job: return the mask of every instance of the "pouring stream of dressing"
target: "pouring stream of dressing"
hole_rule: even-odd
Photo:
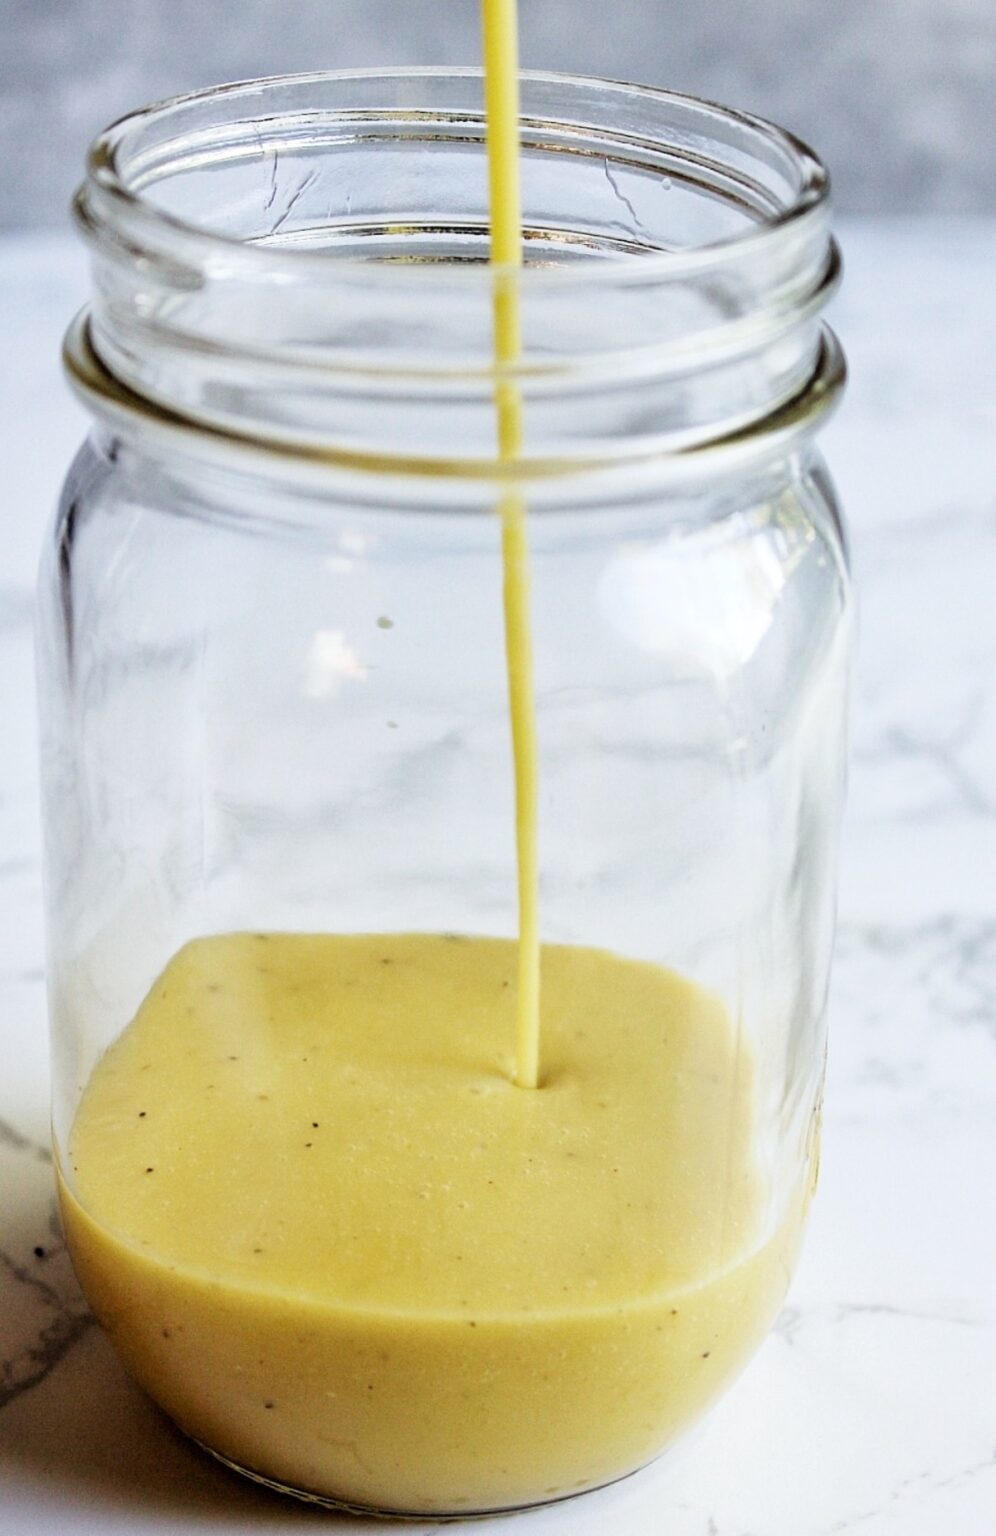
[[[514,761],[519,934],[517,975],[515,1079],[517,1086],[535,1088],[539,1083],[540,1027],[540,954],[538,873],[538,763],[530,608],[530,575],[525,503],[519,488],[503,491],[500,502],[503,568],[505,636],[510,718]],[[518,271],[522,264],[522,224],[519,153],[518,33],[516,0],[482,0],[491,233],[491,262],[495,268],[494,297],[495,396],[499,459],[503,465],[515,464],[522,447],[522,400],[512,371],[520,356],[522,343]]]

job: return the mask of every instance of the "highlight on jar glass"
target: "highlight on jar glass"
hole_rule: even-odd
[[[42,571],[39,636],[57,1169],[68,1243],[86,1295],[128,1369],[187,1435],[250,1476],[317,1500],[388,1513],[468,1514],[527,1506],[605,1484],[653,1460],[701,1417],[748,1363],[783,1302],[816,1177],[850,630],[846,538],[815,435],[843,382],[842,354],[819,314],[837,274],[822,166],[801,143],[765,122],[678,95],[595,80],[526,74],[520,107],[490,100],[492,145],[521,133],[520,189],[489,185],[487,117],[480,73],[428,71],[286,77],[218,89],[135,113],[97,140],[75,210],[93,262],[93,298],[67,336],[66,366],[95,423],[71,470]]]

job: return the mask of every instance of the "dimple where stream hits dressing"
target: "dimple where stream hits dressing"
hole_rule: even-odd
[[[452,936],[238,934],[196,939],[172,959],[129,1026],[96,1066],[77,1113],[59,1189],[70,1248],[88,1297],[134,1375],[190,1434],[238,1464],[283,1484],[365,1506],[426,1513],[504,1508],[599,1484],[646,1461],[705,1410],[767,1331],[787,1284],[798,1231],[797,1213],[774,1232],[764,1229],[766,1193],[755,1158],[753,1066],[718,999],[671,972],[592,949],[538,945],[536,761],[525,508],[514,487],[500,499],[509,689],[515,763],[520,925],[519,943]],[[520,260],[514,0],[485,0],[495,295],[496,406],[501,460],[513,461],[521,449],[521,401],[499,372],[520,354],[515,268]]]

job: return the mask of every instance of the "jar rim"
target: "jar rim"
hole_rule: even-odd
[[[649,457],[725,438],[804,394],[819,364],[821,310],[839,275],[838,253],[829,232],[828,177],[817,157],[788,132],[753,116],[669,91],[588,77],[530,72],[522,77],[524,267],[491,265],[484,104],[480,69],[398,68],[276,76],[203,90],[131,113],[98,137],[76,205],[77,221],[94,254],[89,334],[96,357],[125,388],[180,417],[326,454],[471,466],[495,459],[495,389],[509,383],[519,391],[525,434],[517,465],[524,474],[550,461],[580,466]],[[519,292],[523,344],[514,362],[498,364],[494,352],[494,302],[503,282]]]
[[[610,78],[555,71],[523,70],[519,75],[525,85],[550,85],[580,92],[596,89],[615,98],[700,115],[702,119],[753,135],[797,173],[797,186],[788,200],[733,233],[692,246],[635,253],[617,253],[606,263],[584,257],[569,262],[516,268],[516,283],[546,291],[592,281],[593,269],[600,267],[613,285],[675,279],[683,282],[720,264],[742,260],[828,204],[831,179],[822,161],[802,138],[760,116],[689,94]],[[74,198],[75,216],[85,235],[94,235],[94,223],[87,206],[88,193],[96,192],[126,218],[139,218],[146,229],[183,243],[191,253],[254,265],[287,266],[288,273],[303,277],[310,270],[328,272],[328,252],[246,240],[183,218],[149,200],[121,166],[122,150],[145,127],[208,102],[256,98],[257,113],[265,107],[260,97],[288,88],[338,84],[443,81],[467,83],[483,80],[483,71],[477,66],[394,66],[288,73],[231,82],[169,97],[121,116],[94,138],[87,156],[85,180]],[[389,286],[493,282],[498,265],[374,262],[336,252],[337,273],[362,275],[363,282]],[[519,119],[526,128],[540,121],[524,111]]]
[[[93,344],[87,308],[75,316],[64,341],[63,360],[70,385],[82,404],[114,435],[140,426],[168,457],[182,443],[194,454],[234,468],[247,462],[271,465],[285,475],[296,471],[302,485],[322,484],[328,472],[394,477],[399,483],[430,482],[436,488],[447,481],[467,487],[477,484],[495,490],[507,485],[529,485],[533,495],[544,485],[552,488],[552,505],[559,501],[558,485],[574,486],[578,476],[614,482],[621,473],[637,480],[649,471],[658,486],[665,477],[679,484],[708,472],[718,477],[746,472],[763,460],[793,452],[835,411],[848,373],[838,338],[828,326],[821,326],[815,367],[797,394],[779,403],[767,416],[705,442],[691,444],[677,452],[652,452],[626,460],[591,461],[579,458],[504,461],[494,458],[466,461],[446,458],[359,453],[245,433],[172,410],[129,387],[107,368]]]

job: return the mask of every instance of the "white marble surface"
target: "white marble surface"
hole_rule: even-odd
[[[545,1512],[486,1522],[477,1529],[547,1536],[991,1536],[996,1529],[996,654],[996,303],[991,275],[996,224],[845,224],[848,282],[835,314],[854,368],[847,406],[829,433],[828,452],[851,518],[863,611],[850,807],[846,833],[822,1183],[801,1268],[775,1334],[697,1439],[677,1457],[606,1492]],[[40,531],[83,422],[58,379],[58,335],[84,290],[83,262],[68,239],[0,242],[0,278],[6,339],[0,399],[4,484],[0,562],[0,1497],[0,1536],[330,1531],[342,1536],[367,1525],[282,1504],[216,1469],[177,1437],[125,1377],[80,1300],[54,1221],[46,1136],[47,1094],[30,627],[31,584]]]

